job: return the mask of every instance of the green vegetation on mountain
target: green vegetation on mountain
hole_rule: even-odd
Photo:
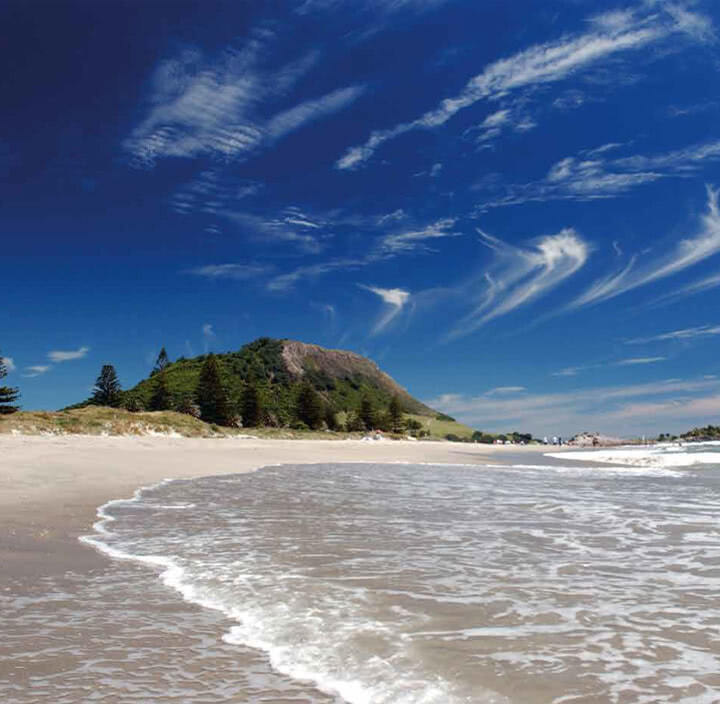
[[[88,405],[121,405],[130,410],[177,410],[219,425],[265,426],[282,428],[339,429],[339,414],[353,418],[347,430],[358,431],[380,428],[404,433],[402,415],[411,413],[428,418],[435,417],[437,413],[413,397],[368,359],[348,351],[334,350],[290,340],[261,338],[234,352],[205,355],[189,359],[181,358],[171,363],[163,347],[151,375],[130,389],[121,393],[112,376],[113,368],[103,367],[94,397],[72,408]],[[101,403],[106,395],[113,403]]]

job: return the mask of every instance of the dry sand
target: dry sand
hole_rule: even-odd
[[[111,499],[129,497],[138,487],[151,484],[166,478],[186,478],[215,474],[248,472],[267,465],[354,461],[373,462],[418,462],[466,464],[503,463],[519,453],[538,452],[538,447],[476,445],[444,442],[325,440],[199,439],[158,437],[34,436],[0,436],[0,583],[62,572],[94,567],[103,558],[77,540],[78,536],[91,532],[97,507]]]

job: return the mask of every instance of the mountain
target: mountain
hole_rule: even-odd
[[[262,394],[265,408],[273,420],[273,424],[286,425],[292,421],[292,413],[299,384],[307,379],[335,412],[356,411],[363,396],[370,397],[377,408],[386,408],[393,396],[398,396],[405,413],[434,418],[438,413],[413,397],[371,360],[350,351],[326,349],[317,345],[286,339],[261,338],[244,346],[239,351],[216,354],[222,380],[232,405],[238,405],[244,389],[251,380]],[[194,393],[206,355],[188,359],[181,358],[167,366],[164,372],[173,403],[177,404]],[[150,375],[125,393],[126,397],[135,397],[147,408],[155,385],[154,376]]]

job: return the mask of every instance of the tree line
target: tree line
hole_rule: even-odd
[[[211,353],[206,356],[194,391],[176,400],[169,389],[167,367],[171,364],[164,347],[160,352],[151,374],[152,389],[148,403],[144,404],[138,396],[123,391],[113,365],[104,365],[97,379],[89,402],[94,405],[121,407],[133,412],[172,410],[188,414],[212,424],[231,427],[256,427],[276,425],[265,407],[261,390],[251,380],[246,383],[239,401],[232,403],[223,384],[217,357]],[[305,380],[297,385],[290,427],[294,429],[359,431],[378,430],[395,433],[411,432],[422,435],[422,425],[414,419],[406,418],[401,401],[397,396],[392,397],[386,407],[380,407],[368,394],[362,397],[356,409],[346,413],[344,422],[340,423],[338,411],[320,395],[309,381]]]

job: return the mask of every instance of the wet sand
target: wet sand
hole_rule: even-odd
[[[93,568],[105,562],[105,558],[78,542],[78,536],[91,532],[97,507],[111,499],[129,497],[137,488],[168,478],[187,478],[215,474],[250,472],[264,466],[284,463],[363,462],[415,462],[469,464],[500,463],[530,460],[531,454],[539,458],[544,448],[537,446],[500,446],[441,442],[321,440],[201,439],[157,437],[35,436],[0,436],[0,588],[11,580],[16,585],[24,580]]]

